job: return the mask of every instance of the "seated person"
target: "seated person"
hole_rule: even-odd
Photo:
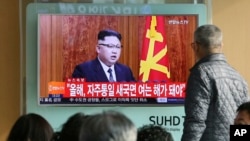
[[[173,139],[171,133],[167,132],[167,130],[161,126],[157,125],[149,124],[150,125],[145,125],[139,128],[138,131],[137,141],[173,141]]]
[[[87,82],[128,82],[135,81],[134,77],[130,68],[129,67],[124,65],[117,62],[119,59],[121,52],[122,48],[121,41],[121,34],[113,30],[103,30],[99,32],[98,37],[98,42],[96,46],[97,57],[93,60],[79,64],[75,68],[72,75],[73,78],[85,78],[86,83]]]
[[[53,137],[53,129],[46,119],[39,115],[34,113],[29,113],[31,114],[28,114],[20,116],[14,124],[11,130],[7,139],[7,141],[51,141]]]
[[[250,125],[250,102],[246,102],[242,104],[238,107],[237,112],[237,114],[235,119],[234,121],[234,125]]]
[[[78,138],[81,126],[84,122],[84,121],[88,116],[80,112],[75,114],[74,114],[68,118],[68,119],[63,125],[63,126],[61,130],[61,132],[59,132],[59,135],[56,140],[59,141],[78,141]]]
[[[104,111],[104,112],[88,116],[82,125],[82,126],[79,137],[79,141],[136,141],[137,135],[137,129],[132,121],[122,113],[114,111]]]

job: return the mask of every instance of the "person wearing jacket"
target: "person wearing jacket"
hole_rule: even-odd
[[[191,44],[196,58],[196,63],[190,70],[190,75],[187,82],[185,104],[184,103],[185,112],[184,127],[181,141],[229,141],[230,131],[230,125],[234,125],[234,120],[237,108],[243,103],[249,100],[249,95],[247,82],[243,78],[234,68],[229,65],[222,51],[222,32],[217,26],[208,24],[198,27],[194,33],[194,42]]]
[[[127,66],[118,62],[121,52],[122,48],[121,41],[122,37],[120,33],[114,30],[108,29],[104,29],[99,32],[97,36],[98,42],[96,46],[97,57],[94,59],[77,65],[74,70],[72,74],[72,78],[85,78],[86,83],[87,82],[134,82],[135,80],[131,69]]]

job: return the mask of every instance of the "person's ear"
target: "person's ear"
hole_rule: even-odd
[[[100,51],[100,46],[96,45],[96,52],[99,53]]]
[[[199,44],[195,43],[194,48],[194,52],[197,53],[199,52]]]
[[[221,46],[221,52],[224,46],[224,43],[222,41]]]

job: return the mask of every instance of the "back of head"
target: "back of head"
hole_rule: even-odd
[[[167,131],[166,129],[160,126],[151,124],[149,125],[145,125],[139,128],[138,130],[138,134],[137,141],[173,141],[172,135],[168,132]]]
[[[15,123],[12,128],[7,139],[7,141],[51,141],[51,140],[53,136],[53,130],[51,126],[47,121],[46,119],[39,115],[37,114],[31,113],[29,114],[20,116]]]
[[[137,134],[137,130],[135,126],[131,120],[121,113],[113,111],[105,111],[105,112],[98,114],[90,116],[86,119],[85,124],[83,124],[80,135],[80,140],[78,141],[136,141]]]
[[[250,125],[250,102],[246,102],[242,104],[238,107],[237,112],[237,114],[234,120],[234,124],[237,125]]]
[[[217,26],[209,24],[207,25],[203,25],[197,28],[195,32],[194,33],[194,38],[195,42],[202,46],[204,48],[211,52],[213,51],[211,50],[222,47],[222,33],[220,29]]]
[[[60,133],[59,141],[78,141],[79,134],[81,126],[84,122],[84,120],[89,116],[82,114],[84,113],[77,113],[73,115],[68,118],[68,119],[63,125],[62,129]]]
[[[250,114],[250,102],[246,102],[242,104],[237,108],[237,112],[246,111]]]
[[[98,38],[97,36],[98,40],[105,40],[103,39],[107,36],[115,36],[116,37],[121,41],[122,36],[121,35],[121,34],[114,30],[108,29],[104,29],[106,30],[101,30],[98,34]]]

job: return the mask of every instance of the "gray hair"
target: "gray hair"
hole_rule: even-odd
[[[195,32],[194,33],[194,40],[203,47],[209,49],[216,47],[221,47],[222,45],[222,33],[221,31],[218,27],[214,25],[209,25],[210,24],[206,25],[203,25],[197,28]]]
[[[90,116],[89,116],[85,122],[82,126],[81,131],[79,137],[79,141],[136,141],[137,137],[137,129],[133,122],[126,116],[123,114],[119,112],[115,111],[104,111],[104,112]]]

